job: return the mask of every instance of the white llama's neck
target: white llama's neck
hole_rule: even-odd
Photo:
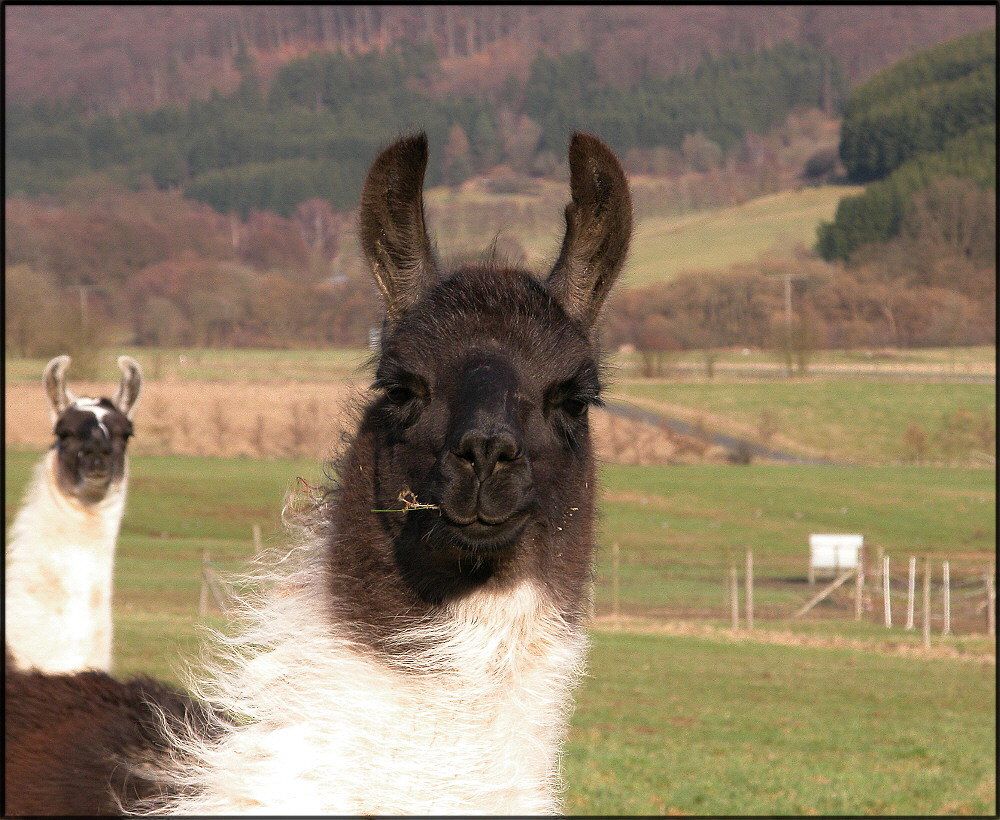
[[[424,648],[390,664],[342,636],[324,615],[326,591],[319,574],[304,582],[293,579],[256,610],[254,627],[229,644],[231,664],[194,688],[236,717],[237,726],[219,743],[177,742],[179,763],[169,779],[192,797],[155,810],[189,814],[526,814],[559,812],[559,754],[567,723],[571,692],[580,672],[587,641],[581,630],[563,621],[528,582],[507,593],[479,592],[452,606],[438,621],[402,631],[398,646],[416,645]]]
[[[111,601],[115,546],[125,503],[127,472],[100,503],[87,506],[63,494],[57,484],[56,450],[50,450],[37,466],[23,502],[10,528],[6,556],[6,640],[18,667],[34,667],[50,673],[73,672],[88,668],[109,669],[111,661]]]

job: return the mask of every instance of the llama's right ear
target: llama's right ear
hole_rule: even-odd
[[[53,422],[72,404],[74,398],[66,386],[65,375],[72,358],[66,354],[54,358],[46,365],[43,375],[44,386],[52,407]]]
[[[601,140],[589,134],[573,133],[569,149],[571,200],[565,210],[566,230],[560,254],[546,283],[549,290],[568,314],[588,331],[595,325],[602,304],[622,269],[630,242],[632,227],[632,208],[627,178],[614,154]]]
[[[142,379],[141,369],[136,361],[127,355],[121,355],[117,361],[123,375],[118,390],[112,401],[116,408],[130,419],[136,403],[139,397]]]
[[[399,140],[381,153],[370,168],[363,190],[360,211],[360,236],[362,248],[385,300],[387,319],[391,324],[414,304],[436,274],[433,251],[426,231],[422,192],[428,153],[426,133],[422,133]]]

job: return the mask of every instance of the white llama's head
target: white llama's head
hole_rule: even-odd
[[[140,392],[142,377],[140,367],[132,358],[122,355],[117,360],[123,375],[119,388],[113,399],[76,397],[67,388],[65,375],[71,359],[64,354],[51,360],[45,368],[43,380],[51,404],[56,440],[52,446],[56,452],[57,484],[64,494],[84,504],[94,504],[103,500],[112,489],[120,484],[125,476],[127,443],[133,432],[132,417]]]

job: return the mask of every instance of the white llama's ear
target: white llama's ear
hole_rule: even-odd
[[[127,355],[123,355],[118,358],[117,363],[123,374],[119,387],[112,401],[116,408],[130,419],[136,403],[139,397],[142,379],[141,369],[136,361]]]
[[[387,320],[392,323],[414,304],[436,274],[436,266],[432,247],[426,231],[422,189],[428,153],[426,133],[401,139],[383,151],[371,166],[363,190],[360,209],[360,233],[361,245],[385,302]]]
[[[72,404],[75,398],[66,387],[65,375],[72,358],[66,354],[54,358],[46,365],[43,375],[43,383],[52,407],[53,422]]]
[[[574,132],[569,149],[570,182],[572,199],[565,209],[566,231],[559,256],[547,281],[547,287],[569,315],[589,330],[595,324],[601,307],[624,264],[632,232],[632,208],[627,179],[616,157],[602,141],[591,135]]]

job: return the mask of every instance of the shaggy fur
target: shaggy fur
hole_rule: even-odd
[[[90,671],[69,675],[54,675],[8,668],[5,672],[5,787],[4,816],[45,815],[106,815],[118,813],[120,800],[131,803],[162,794],[163,786],[144,773],[143,759],[155,760],[166,744],[159,727],[165,722],[202,727],[199,731],[207,733],[207,721],[199,704],[145,677],[122,684],[102,672]]]
[[[56,441],[37,466],[21,506],[10,529],[6,555],[5,592],[5,639],[16,666],[55,673],[110,668],[112,636],[111,609],[112,577],[117,536],[124,509],[128,478],[126,443],[132,432],[130,417],[138,396],[141,377],[135,361],[123,356],[119,361],[124,374],[116,400],[75,398],[65,389],[64,374],[70,357],[54,358],[45,371],[45,382],[52,404]]]
[[[227,657],[196,685],[200,695],[230,717],[219,729],[222,740],[206,743],[199,733],[174,734],[171,746],[179,758],[163,777],[173,798],[146,802],[148,813],[210,814],[381,815],[414,814],[525,814],[558,812],[560,784],[558,754],[573,685],[581,668],[586,641],[581,631],[569,624],[528,583],[501,594],[484,590],[446,606],[437,618],[414,622],[396,634],[396,651],[392,664],[315,613],[323,610],[329,578],[320,551],[306,549],[286,561],[297,565],[248,613],[252,626],[227,644]]]

